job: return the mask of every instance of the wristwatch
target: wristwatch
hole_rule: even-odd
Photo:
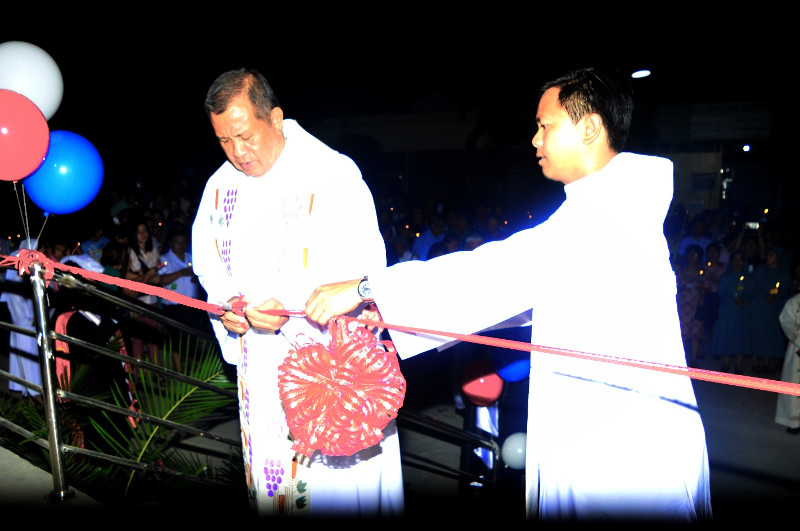
[[[367,275],[358,283],[358,293],[361,298],[363,302],[372,302],[374,301],[369,283]]]

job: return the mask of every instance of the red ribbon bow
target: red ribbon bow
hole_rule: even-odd
[[[349,332],[347,319],[334,319],[329,326],[331,341],[328,346],[312,343],[291,351],[279,368],[279,392],[285,408],[288,425],[294,438],[293,449],[303,455],[309,456],[317,449],[326,455],[348,456],[379,443],[383,438],[382,431],[391,419],[395,419],[404,400],[406,383],[400,369],[396,353],[390,342],[381,342],[361,325]]]

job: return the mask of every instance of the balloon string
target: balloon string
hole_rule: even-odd
[[[49,218],[50,217],[45,217],[45,219],[38,234],[36,239],[37,243],[37,248],[40,244],[41,240],[41,236],[43,232],[46,223]],[[30,246],[30,241],[29,243],[29,248]]]
[[[14,189],[18,207],[20,214],[23,227],[23,231],[28,242],[28,246],[30,247],[30,239],[28,227],[28,223],[27,210],[24,199],[21,202],[20,197],[20,193],[17,187],[17,181],[14,181],[13,184]],[[24,194],[24,187],[23,189],[23,196]],[[23,207],[25,211],[23,214]]]
[[[677,366],[549,347],[522,342],[485,336],[464,334],[394,325],[369,319],[341,316],[336,319],[343,319],[377,327],[409,333],[450,338],[473,343],[528,352],[534,351],[657,371],[685,376],[694,379],[786,394],[800,396],[800,384],[788,382],[718,372],[682,366]],[[163,288],[144,284],[53,262],[37,251],[20,250],[19,256],[10,256],[0,255],[0,266],[13,264],[18,268],[21,274],[27,270],[32,261],[39,261],[44,265],[46,278],[52,278],[52,269],[60,269],[97,281],[160,297],[217,315],[221,315],[227,311],[243,313],[245,304],[241,299],[231,305],[223,305],[204,302]],[[301,310],[259,310],[268,315],[296,317],[305,317],[305,312]]]
[[[18,181],[14,181],[13,184],[23,227],[23,230],[29,249],[32,245],[30,234],[30,225],[27,207],[27,202],[24,185],[22,188],[22,200],[20,200],[20,195],[16,185]],[[36,238],[37,246],[49,218],[47,215]]]

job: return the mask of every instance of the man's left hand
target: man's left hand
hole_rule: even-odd
[[[362,301],[358,291],[358,286],[362,278],[352,280],[323,285],[316,289],[306,303],[305,312],[307,318],[322,325],[327,325],[328,321],[334,317],[348,313],[356,308]]]
[[[248,306],[245,310],[245,316],[252,327],[257,329],[273,331],[279,330],[290,318],[286,315],[272,315],[261,310],[285,310],[285,306],[274,298],[270,298],[257,307]]]

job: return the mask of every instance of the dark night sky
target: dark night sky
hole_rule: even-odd
[[[404,17],[363,13],[357,18],[319,14],[316,23],[250,13],[222,11],[184,18],[146,15],[121,10],[116,16],[82,17],[68,11],[63,19],[51,15],[47,21],[4,18],[0,23],[0,42],[17,40],[39,45],[56,60],[65,82],[61,106],[49,122],[50,129],[75,131],[91,141],[104,159],[105,175],[102,193],[119,181],[182,173],[190,166],[202,175],[222,161],[222,153],[215,141],[202,109],[206,88],[220,72],[239,66],[252,66],[265,74],[275,88],[285,112],[308,128],[321,119],[359,114],[412,112],[425,96],[465,107],[496,107],[533,117],[540,83],[573,67],[602,64],[623,68],[650,67],[654,73],[642,90],[647,98],[657,101],[704,101],[763,97],[772,90],[775,77],[767,73],[777,60],[778,43],[742,37],[743,26],[722,26],[717,16],[687,24],[683,18],[633,32],[615,16],[605,25],[585,20],[508,11],[441,14],[412,12],[408,3]]]

